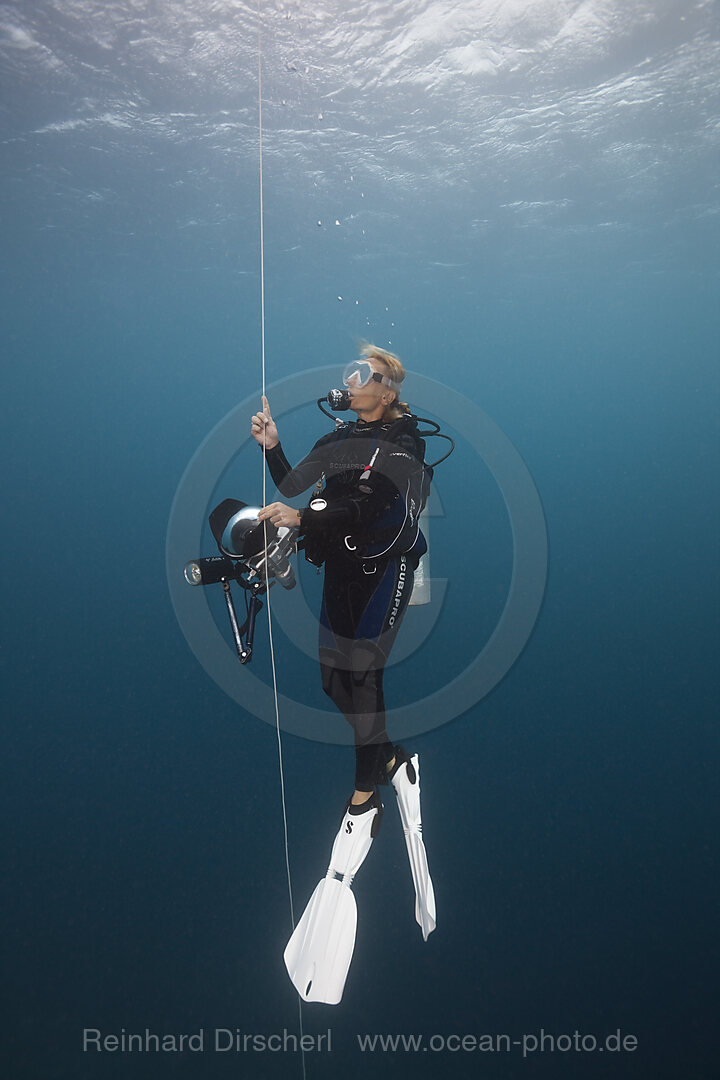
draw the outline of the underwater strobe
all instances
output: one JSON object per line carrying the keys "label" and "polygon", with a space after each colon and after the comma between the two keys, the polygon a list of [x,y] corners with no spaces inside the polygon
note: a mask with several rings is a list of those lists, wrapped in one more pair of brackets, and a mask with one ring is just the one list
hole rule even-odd
{"label": "underwater strobe", "polygon": [[[229,618],[238,656],[243,665],[252,659],[255,619],[262,606],[260,595],[265,592],[276,582],[286,589],[294,588],[295,578],[290,559],[297,549],[296,542],[297,530],[274,526],[258,520],[259,509],[234,499],[226,499],[213,510],[209,518],[210,527],[221,554],[192,560],[184,568],[185,579],[191,586],[222,584]],[[240,585],[244,591],[246,606],[246,620],[239,626],[231,591],[232,581]]]}

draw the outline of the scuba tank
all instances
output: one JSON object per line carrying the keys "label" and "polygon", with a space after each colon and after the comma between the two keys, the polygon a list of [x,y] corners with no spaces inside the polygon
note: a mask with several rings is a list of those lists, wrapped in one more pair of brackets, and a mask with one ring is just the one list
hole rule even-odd
{"label": "scuba tank", "polygon": [[426,505],[420,516],[420,530],[425,539],[427,547],[425,554],[421,557],[414,574],[413,587],[409,602],[409,606],[420,606],[430,603],[431,599],[430,555],[429,518],[429,513]]}

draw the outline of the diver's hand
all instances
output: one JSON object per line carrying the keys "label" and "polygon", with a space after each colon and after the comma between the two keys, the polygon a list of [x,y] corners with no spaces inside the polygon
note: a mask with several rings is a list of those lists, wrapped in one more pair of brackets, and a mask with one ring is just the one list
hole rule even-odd
{"label": "diver's hand", "polygon": [[279,444],[279,438],[277,428],[271,416],[267,398],[263,394],[262,401],[264,410],[253,415],[251,422],[251,433],[253,437],[260,446],[264,444],[266,449],[270,449]]}
{"label": "diver's hand", "polygon": [[290,528],[297,528],[300,524],[300,511],[280,502],[275,502],[261,509],[257,515],[259,520],[268,520],[277,527],[284,526]]}

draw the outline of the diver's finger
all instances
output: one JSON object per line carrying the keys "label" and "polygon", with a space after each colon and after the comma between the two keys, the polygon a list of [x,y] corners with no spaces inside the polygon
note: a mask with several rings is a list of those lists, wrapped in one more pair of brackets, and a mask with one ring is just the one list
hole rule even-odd
{"label": "diver's finger", "polygon": [[262,395],[263,411],[265,415],[269,418],[271,418],[271,416],[268,399],[265,395]]}

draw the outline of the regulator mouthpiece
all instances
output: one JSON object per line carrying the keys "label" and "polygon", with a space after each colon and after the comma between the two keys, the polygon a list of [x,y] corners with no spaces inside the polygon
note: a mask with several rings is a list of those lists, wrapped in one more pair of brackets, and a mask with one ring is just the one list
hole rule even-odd
{"label": "regulator mouthpiece", "polygon": [[328,391],[327,400],[332,410],[336,412],[349,410],[351,403],[350,392],[347,390],[332,389]]}

